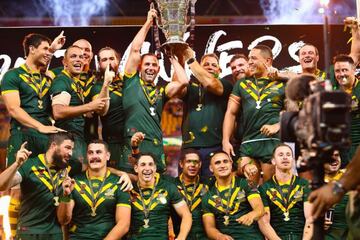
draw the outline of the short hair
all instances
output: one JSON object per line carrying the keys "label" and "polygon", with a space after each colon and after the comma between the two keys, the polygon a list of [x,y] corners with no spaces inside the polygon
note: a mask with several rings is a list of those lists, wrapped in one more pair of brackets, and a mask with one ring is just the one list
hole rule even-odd
{"label": "short hair", "polygon": [[259,44],[261,45],[257,45],[252,49],[256,49],[260,50],[260,52],[263,56],[270,57],[272,60],[273,58],[273,54],[271,48],[265,45]]}
{"label": "short hair", "polygon": [[248,57],[246,55],[237,53],[238,54],[235,54],[231,59],[230,58],[229,65],[236,60],[241,58],[246,60],[247,61],[248,61]]}
{"label": "short hair", "polygon": [[64,54],[64,58],[66,58],[69,50],[73,48],[77,48],[81,50],[83,49],[76,45],[72,45],[70,46],[66,49]]}
{"label": "short hair", "polygon": [[150,56],[155,57],[158,61],[157,55],[153,53],[148,53],[141,55],[141,59],[140,64],[142,64],[143,60],[146,56]]}
{"label": "short hair", "polygon": [[154,164],[157,165],[156,162],[156,158],[154,154],[150,152],[143,152],[139,153],[135,159],[135,163],[133,164],[137,165],[141,157],[146,156],[150,156],[153,160]]}
{"label": "short hair", "polygon": [[99,60],[100,58],[100,53],[103,51],[109,50],[114,52],[115,53],[115,57],[118,58],[116,59],[120,61],[120,57],[121,57],[120,53],[119,53],[114,49],[110,47],[107,46],[102,48],[98,51]]}
{"label": "short hair", "polygon": [[215,58],[219,64],[219,57],[214,53],[209,53],[207,54],[206,54],[201,57],[201,61],[199,62],[202,62],[205,58],[210,57]]}
{"label": "short hair", "polygon": [[184,161],[187,154],[195,154],[199,156],[199,160],[201,161],[200,155],[198,150],[197,150],[193,148],[186,148],[188,149],[184,149],[181,151],[180,160],[180,161]]}
{"label": "short hair", "polygon": [[72,134],[69,132],[59,132],[51,134],[49,136],[48,144],[48,148],[50,147],[52,143],[56,143],[54,144],[58,145],[62,144],[65,140],[69,140],[73,142],[75,141],[73,134]]}
{"label": "short hair", "polygon": [[305,43],[302,47],[301,46],[298,52],[298,55],[300,55],[300,53],[301,49],[305,47],[306,46],[310,46],[314,48],[315,50],[316,55],[320,55],[319,54],[318,48],[314,45],[309,43]]}
{"label": "short hair", "polygon": [[210,153],[208,157],[209,157],[210,163],[214,156],[216,156],[218,154],[222,154],[220,153],[227,155],[229,157],[230,161],[231,159],[225,151],[221,150],[217,150],[215,151]]}
{"label": "short hair", "polygon": [[25,56],[28,56],[30,49],[29,51],[30,46],[34,46],[36,49],[44,41],[49,43],[49,46],[51,43],[51,39],[46,36],[41,34],[35,33],[31,33],[25,36],[23,41],[22,44]]}
{"label": "short hair", "polygon": [[100,144],[104,145],[106,151],[109,152],[109,147],[107,143],[103,140],[99,139],[94,139],[92,140],[88,143],[88,147],[90,144]]}
{"label": "short hair", "polygon": [[273,150],[272,154],[272,158],[274,158],[275,157],[275,153],[278,148],[283,147],[288,147],[291,151],[293,157],[293,150],[289,145],[284,143],[281,143],[277,145],[276,146]]}
{"label": "short hair", "polygon": [[337,62],[347,62],[351,65],[354,66],[355,64],[354,60],[349,55],[343,54],[340,54],[336,55],[333,59],[333,64],[335,64]]}

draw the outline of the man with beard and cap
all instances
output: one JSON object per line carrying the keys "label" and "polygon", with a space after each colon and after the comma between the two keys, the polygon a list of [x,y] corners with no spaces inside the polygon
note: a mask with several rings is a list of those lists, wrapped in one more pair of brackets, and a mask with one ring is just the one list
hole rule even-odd
{"label": "man with beard and cap", "polygon": [[272,162],[275,166],[275,173],[270,180],[266,182],[259,188],[265,208],[265,214],[259,221],[259,227],[266,238],[271,240],[290,239],[298,240],[305,239],[311,239],[313,230],[311,215],[311,205],[307,200],[308,195],[310,192],[309,183],[305,180],[293,174],[293,153],[291,148],[285,144],[279,144],[274,150],[272,160]]}
{"label": "man with beard and cap", "polygon": [[37,156],[28,158],[33,153],[26,148],[27,142],[23,143],[16,156],[16,160],[13,164],[0,174],[0,192],[20,183],[22,198],[16,239],[25,239],[30,240],[34,239],[45,240],[62,240],[63,238],[61,227],[56,218],[56,208],[59,203],[59,196],[61,189],[61,184],[70,170],[73,173],[80,172],[82,168],[71,168],[68,163],[71,157],[74,146],[74,140],[71,134],[63,132],[50,135],[48,149],[45,154],[40,154]]}
{"label": "man with beard and cap", "polygon": [[183,142],[182,149],[193,148],[198,149],[202,161],[201,176],[211,176],[209,169],[209,160],[208,156],[211,152],[216,151],[221,149],[222,133],[222,125],[226,109],[227,100],[232,88],[232,84],[227,80],[218,78],[221,71],[219,64],[219,59],[217,55],[212,53],[204,55],[201,59],[200,63],[195,60],[195,53],[189,46],[183,53],[185,59],[196,79],[190,83],[188,87],[182,92],[182,99],[184,103],[184,110],[182,126],[182,138]]}
{"label": "man with beard and cap", "polygon": [[75,147],[73,157],[76,161],[82,162],[85,160],[86,146],[84,135],[84,119],[83,115],[90,112],[102,111],[106,105],[109,99],[105,97],[103,98],[98,98],[88,103],[84,104],[83,89],[80,83],[79,77],[82,71],[83,65],[83,51],[79,47],[71,46],[66,50],[63,61],[64,66],[64,70],[55,78],[49,91],[52,99],[52,111],[55,121],[55,126],[61,127],[65,130],[74,134],[75,140]]}
{"label": "man with beard and cap", "polygon": [[202,214],[204,227],[208,238],[222,240],[245,239],[263,239],[256,222],[263,214],[264,210],[263,204],[261,200],[260,195],[256,187],[250,185],[246,179],[235,176],[232,172],[232,161],[227,153],[219,151],[211,154],[210,165],[210,169],[213,173],[216,180],[214,184],[210,186],[209,190],[202,199],[203,216]]}
{"label": "man with beard and cap", "polygon": [[355,154],[357,148],[360,144],[360,104],[359,106],[360,98],[360,83],[359,79],[355,75],[356,67],[354,62],[352,58],[347,55],[341,54],[334,57],[334,69],[336,81],[338,82],[340,90],[345,92],[351,96],[351,120],[350,133],[351,145],[349,151],[342,152],[342,166],[346,166]]}
{"label": "man with beard and cap", "polygon": [[[23,41],[23,47],[26,58],[26,62],[19,67],[9,70],[4,76],[1,83],[1,94],[6,107],[11,117],[11,133],[8,142],[6,164],[8,166],[15,162],[16,153],[20,148],[21,144],[26,141],[28,148],[35,156],[46,151],[47,147],[48,138],[47,134],[54,133],[61,130],[51,124],[49,109],[50,105],[50,99],[48,91],[52,81],[45,74],[43,70],[46,69],[54,52],[62,47],[65,41],[63,32],[52,41],[47,37],[43,35],[35,33],[28,34]],[[11,191],[11,198],[9,210],[9,214],[11,221],[11,230],[13,236],[16,232],[16,226],[20,195],[20,191],[14,187]]]}
{"label": "man with beard and cap", "polygon": [[137,183],[133,190],[130,191],[131,201],[131,225],[128,237],[128,239],[140,239],[144,240],[163,239],[168,239],[169,236],[168,225],[171,207],[175,209],[176,213],[180,216],[181,220],[180,231],[176,239],[186,240],[192,225],[192,218],[188,207],[178,190],[175,184],[165,180],[159,173],[156,173],[156,163],[153,155],[149,153],[141,153],[137,155],[135,162],[134,171],[137,173],[138,179]]}
{"label": "man with beard and cap", "polygon": [[[325,215],[325,240],[343,240],[347,239],[348,231],[348,226],[346,220],[346,208],[349,198],[349,194],[346,194],[339,203],[335,204]],[[335,150],[333,153],[332,158],[330,162],[324,164],[325,178],[325,183],[328,183],[332,181],[336,181],[340,179],[343,174],[345,173],[345,169],[341,169],[341,159],[339,151]]]}
{"label": "man with beard and cap", "polygon": [[111,173],[106,165],[110,158],[110,154],[106,142],[99,140],[93,140],[89,143],[87,151],[88,167],[87,171],[75,176],[72,180],[69,176],[62,182],[63,193],[60,199],[60,204],[57,210],[58,219],[61,224],[65,225],[70,223],[69,232],[70,230],[70,239],[103,239],[107,240],[114,239],[120,239],[129,231],[131,213],[130,198],[129,193],[122,191],[118,185],[119,177]]}
{"label": "man with beard and cap", "polygon": [[238,160],[238,174],[244,174],[249,179],[258,184],[260,179],[260,173],[262,170],[264,181],[270,179],[274,171],[274,167],[271,163],[272,152],[274,148],[280,141],[277,135],[280,128],[279,119],[280,113],[285,107],[285,88],[284,83],[269,78],[269,69],[271,69],[273,58],[272,52],[270,48],[264,45],[257,45],[249,52],[249,70],[251,77],[246,78],[236,83],[230,96],[223,124],[223,138],[222,142],[224,151],[231,156],[235,156],[233,147],[230,142],[231,135],[232,135],[236,119],[238,115],[242,116],[241,127],[243,130],[243,135],[242,142],[239,149],[240,158]]}
{"label": "man with beard and cap", "polygon": [[[125,66],[125,73],[123,91],[123,106],[125,114],[125,147],[120,170],[133,171],[127,157],[131,154],[130,138],[133,134],[139,131],[145,133],[145,138],[140,148],[142,152],[151,152],[156,156],[154,160],[157,162],[157,171],[164,172],[166,168],[165,157],[163,149],[163,144],[161,124],[161,117],[163,108],[166,102],[169,98],[177,96],[188,85],[188,80],[184,70],[176,59],[172,57],[170,59],[171,63],[174,68],[175,75],[172,81],[165,86],[167,87],[156,86],[155,81],[160,69],[159,62],[155,54],[149,53],[142,55],[140,53],[141,47],[150,28],[154,20],[157,16],[156,10],[152,9],[148,12],[146,21],[133,40],[131,45],[128,59]],[[180,63],[183,60],[179,59]]]}
{"label": "man with beard and cap", "polygon": [[[100,49],[98,53],[100,71],[96,80],[96,83],[92,86],[89,94],[87,97],[87,103],[96,98],[109,97],[110,101],[99,114],[101,115],[102,131],[102,137],[107,143],[111,154],[110,157],[109,166],[117,168],[121,167],[119,165],[120,159],[123,159],[124,133],[124,126],[125,118],[123,108],[123,98],[122,91],[123,83],[122,78],[118,72],[120,61],[120,54],[116,52],[113,48],[105,47]],[[113,79],[107,77],[105,76],[114,75]]]}

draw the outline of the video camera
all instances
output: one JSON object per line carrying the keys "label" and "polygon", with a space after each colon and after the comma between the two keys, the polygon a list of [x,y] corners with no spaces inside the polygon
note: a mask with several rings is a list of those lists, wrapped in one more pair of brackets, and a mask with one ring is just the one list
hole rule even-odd
{"label": "video camera", "polygon": [[281,141],[288,142],[297,142],[301,149],[311,152],[328,151],[336,149],[341,149],[350,145],[350,140],[349,136],[350,128],[350,122],[351,118],[350,114],[351,100],[350,96],[346,93],[341,91],[325,91],[324,81],[319,81],[314,75],[302,75],[289,81],[286,91],[288,99],[301,103],[301,108],[299,112],[283,112],[280,119],[280,135]]}

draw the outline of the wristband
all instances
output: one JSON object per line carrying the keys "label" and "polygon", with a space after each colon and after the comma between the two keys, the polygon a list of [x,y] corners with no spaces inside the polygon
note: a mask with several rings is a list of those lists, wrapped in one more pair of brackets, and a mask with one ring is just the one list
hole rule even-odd
{"label": "wristband", "polygon": [[193,62],[197,60],[193,57],[191,58],[186,61],[187,65],[189,65],[193,63]]}
{"label": "wristband", "polygon": [[338,194],[342,195],[346,193],[346,191],[342,184],[338,181],[336,181],[332,182],[334,183],[332,190],[332,193],[335,195],[340,195]]}
{"label": "wristband", "polygon": [[59,200],[60,202],[69,203],[71,199],[70,196],[66,196],[62,195],[59,197]]}

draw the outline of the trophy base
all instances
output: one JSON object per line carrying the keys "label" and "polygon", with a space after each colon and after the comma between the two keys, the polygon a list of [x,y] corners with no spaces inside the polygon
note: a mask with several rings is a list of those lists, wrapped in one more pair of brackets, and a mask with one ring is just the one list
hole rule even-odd
{"label": "trophy base", "polygon": [[161,46],[160,50],[164,52],[165,54],[170,55],[171,55],[176,52],[183,51],[189,46],[186,42],[179,40],[171,40],[173,41],[168,41],[161,45]]}

